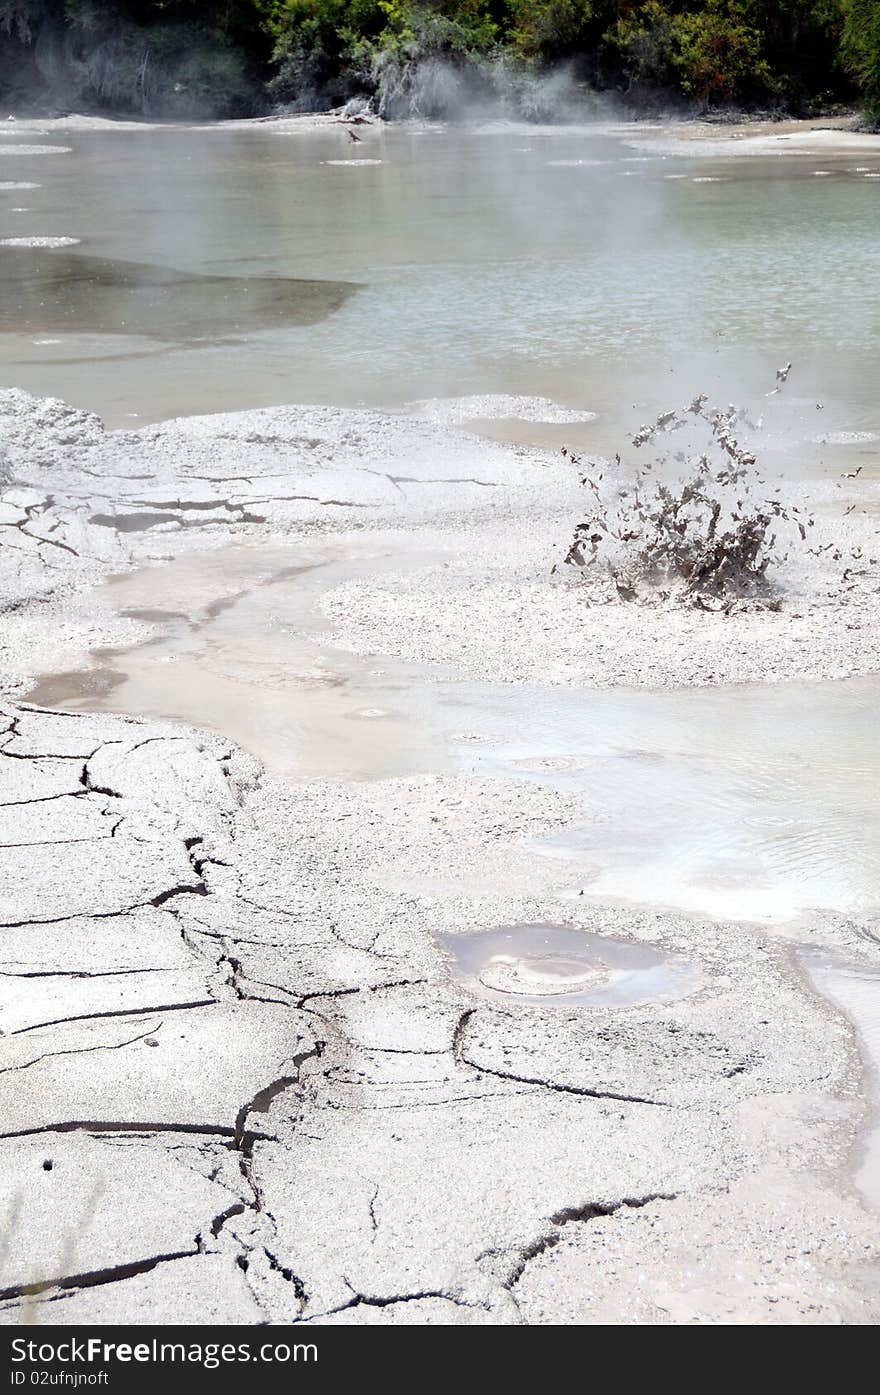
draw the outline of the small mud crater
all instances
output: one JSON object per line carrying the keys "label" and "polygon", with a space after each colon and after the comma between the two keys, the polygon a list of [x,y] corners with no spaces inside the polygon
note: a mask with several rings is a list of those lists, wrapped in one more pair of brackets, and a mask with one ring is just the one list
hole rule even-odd
{"label": "small mud crater", "polygon": [[578,769],[578,762],[569,756],[542,756],[526,757],[513,760],[510,764],[517,769],[533,772],[564,772]]}
{"label": "small mud crater", "polygon": [[543,1005],[617,1007],[679,999],[697,990],[703,982],[695,965],[647,945],[602,936],[570,927],[551,924],[523,924],[470,933],[438,936],[439,942],[450,958],[452,972],[473,991],[495,998]]}

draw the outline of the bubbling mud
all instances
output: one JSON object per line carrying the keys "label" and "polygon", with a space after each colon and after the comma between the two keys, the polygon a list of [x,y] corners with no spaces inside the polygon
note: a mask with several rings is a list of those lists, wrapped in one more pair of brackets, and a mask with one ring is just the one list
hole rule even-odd
{"label": "bubbling mud", "polygon": [[451,972],[474,992],[496,998],[550,1006],[579,1006],[617,1008],[646,1003],[673,1001],[697,991],[703,980],[693,963],[663,953],[647,945],[598,935],[560,924],[522,924],[463,934],[442,935],[438,938],[449,959]]}
{"label": "bubbling mud", "polygon": [[484,421],[512,421],[548,425],[567,425],[588,423],[596,420],[597,414],[589,410],[568,408],[546,398],[506,394],[484,394],[450,398],[435,398],[408,404],[410,409],[425,419],[439,425],[455,426]]}
{"label": "bubbling mud", "polygon": [[870,431],[837,431],[813,437],[814,443],[821,445],[848,445],[871,444],[877,442],[880,438],[876,432]]}
{"label": "bubbling mud", "polygon": [[0,156],[34,156],[67,153],[71,153],[72,147],[64,146],[32,144],[22,144],[17,146],[7,145],[0,145]]}

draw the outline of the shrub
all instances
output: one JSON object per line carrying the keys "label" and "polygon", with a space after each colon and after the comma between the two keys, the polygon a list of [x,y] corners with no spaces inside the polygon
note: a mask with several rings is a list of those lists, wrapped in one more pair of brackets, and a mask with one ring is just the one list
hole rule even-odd
{"label": "shrub", "polygon": [[773,90],[773,77],[763,53],[762,34],[742,14],[742,7],[727,0],[711,0],[702,11],[677,16],[673,24],[673,65],[684,94],[714,102],[723,102],[738,98],[746,98]]}
{"label": "shrub", "polygon": [[0,33],[16,38],[24,46],[32,43],[41,22],[45,16],[47,7],[43,0],[0,0]]}
{"label": "shrub", "polygon": [[526,58],[554,62],[567,60],[595,45],[600,33],[592,0],[512,0],[510,11],[509,43],[514,52]]}
{"label": "shrub", "polygon": [[86,37],[75,27],[67,54],[83,98],[105,108],[137,111],[143,114],[185,117],[234,115],[246,109],[254,94],[242,55],[224,36],[195,25],[169,25],[146,27],[122,21],[105,30],[92,31]]}
{"label": "shrub", "polygon": [[277,75],[270,86],[274,96],[297,109],[315,105],[331,107],[361,92],[375,93],[377,109],[384,115],[452,116],[484,82],[487,55],[491,54],[500,32],[487,0],[443,0],[439,3],[410,3],[406,0],[279,0],[271,21],[276,35]]}
{"label": "shrub", "polygon": [[865,102],[866,114],[869,120],[875,127],[880,126],[880,5],[877,0],[848,0],[841,44],[841,56],[844,66],[856,79]]}
{"label": "shrub", "polygon": [[834,70],[834,57],[841,24],[841,0],[684,0],[645,0],[634,5],[620,4],[605,37],[611,52],[615,51],[628,85],[668,89],[710,105],[763,100],[800,107],[816,96],[830,97],[841,84]]}
{"label": "shrub", "polygon": [[274,41],[276,73],[269,85],[271,96],[294,110],[330,108],[369,86],[369,49],[386,27],[388,16],[381,0],[276,0],[266,10],[265,22]]}
{"label": "shrub", "polygon": [[678,90],[689,97],[712,103],[727,102],[765,92],[773,88],[773,76],[763,55],[763,36],[749,18],[749,6],[730,0],[712,0],[696,9],[686,9],[678,13],[658,0],[649,0],[637,10],[623,16],[608,36],[618,48],[629,83]]}

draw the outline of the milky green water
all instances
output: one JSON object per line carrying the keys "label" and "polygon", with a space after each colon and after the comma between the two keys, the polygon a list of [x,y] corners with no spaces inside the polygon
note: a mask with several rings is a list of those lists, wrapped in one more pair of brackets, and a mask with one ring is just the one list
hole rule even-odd
{"label": "milky green water", "polygon": [[[67,152],[12,156],[8,149],[39,138],[0,131],[0,182],[37,183],[34,189],[0,189],[0,237],[65,236],[81,239],[74,247],[27,252],[0,246],[0,381],[67,398],[101,413],[110,425],[129,425],[178,414],[297,401],[393,406],[414,398],[493,392],[542,395],[601,413],[580,443],[607,447],[634,413],[699,388],[741,398],[765,391],[778,364],[793,358],[792,400],[823,403],[816,430],[880,430],[872,352],[880,327],[880,235],[880,157],[877,153],[714,160],[647,156],[624,144],[624,133],[532,128],[437,130],[369,129],[355,146],[342,129],[293,134],[265,127],[67,133],[50,138]],[[215,313],[193,315],[187,290],[152,309],[149,285],[139,299],[123,274],[114,305],[112,263],[151,268],[153,279],[175,272],[230,279],[210,292]],[[105,267],[99,295],[65,293],[69,309],[58,322],[60,257],[73,277],[82,257]],[[254,313],[253,277],[327,285],[303,297],[297,284],[270,297],[266,314]]]}

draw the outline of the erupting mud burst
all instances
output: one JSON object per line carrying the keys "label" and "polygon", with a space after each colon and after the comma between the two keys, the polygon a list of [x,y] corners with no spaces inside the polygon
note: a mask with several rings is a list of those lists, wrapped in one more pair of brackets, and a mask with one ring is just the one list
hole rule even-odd
{"label": "erupting mud burst", "polygon": [[[759,608],[779,608],[772,570],[787,560],[791,546],[805,546],[815,519],[801,507],[783,502],[779,487],[771,492],[758,469],[755,452],[740,442],[741,433],[761,430],[744,408],[709,409],[706,394],[700,394],[683,410],[663,411],[651,425],[642,425],[631,439],[636,450],[684,432],[679,449],[667,448],[636,469],[631,483],[607,482],[603,472],[580,476],[591,497],[591,513],[577,525],[564,562],[582,569],[603,598],[650,603],[678,601],[713,610],[749,603]],[[774,396],[787,381],[790,363],[777,372]],[[575,465],[582,466],[581,458],[566,452]]]}

